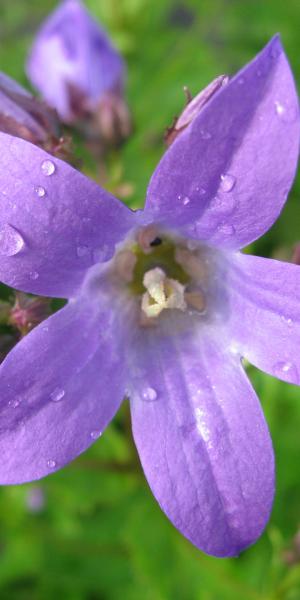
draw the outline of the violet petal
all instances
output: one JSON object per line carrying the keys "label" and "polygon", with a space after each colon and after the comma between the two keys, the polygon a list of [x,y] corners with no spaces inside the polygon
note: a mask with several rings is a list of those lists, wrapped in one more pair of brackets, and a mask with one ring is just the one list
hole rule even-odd
{"label": "violet petal", "polygon": [[15,484],[40,478],[60,468],[75,458],[96,440],[113,417],[121,402],[124,394],[124,339],[122,325],[117,317],[117,312],[112,310],[112,301],[99,296],[93,299],[85,297],[72,301],[64,308],[38,326],[11,351],[0,367],[1,389],[0,422],[0,484]]}
{"label": "violet petal", "polygon": [[81,284],[87,269],[93,264],[107,260],[113,255],[116,243],[120,241],[136,221],[136,214],[103,189],[67,164],[29,143],[23,140],[0,133],[1,170],[0,179],[1,212],[0,217],[0,279],[5,283],[23,291],[49,296],[68,297],[72,296]]}
{"label": "violet petal", "polygon": [[131,397],[133,433],[144,471],[153,492],[161,507],[176,527],[195,545],[206,552],[218,556],[234,556],[255,541],[262,531],[268,519],[272,503],[274,484],[274,463],[272,446],[267,426],[257,398],[244,372],[238,357],[223,351],[221,339],[210,340],[203,328],[195,334],[181,334],[177,336],[159,337],[156,332],[150,332],[144,347],[137,347],[135,359],[137,363]]}
{"label": "violet petal", "polygon": [[239,248],[248,244],[263,234],[275,221],[284,204],[295,173],[298,156],[299,134],[299,119],[298,102],[293,77],[279,39],[275,36],[262,52],[215,94],[192,123],[175,141],[163,157],[152,177],[148,190],[147,209],[151,210],[169,226],[179,227],[191,236],[224,247]]}
{"label": "violet petal", "polygon": [[300,269],[298,265],[238,253],[231,259],[227,275],[227,281],[229,312],[227,326],[229,328],[233,347],[253,364],[264,371],[291,383],[300,385]]}

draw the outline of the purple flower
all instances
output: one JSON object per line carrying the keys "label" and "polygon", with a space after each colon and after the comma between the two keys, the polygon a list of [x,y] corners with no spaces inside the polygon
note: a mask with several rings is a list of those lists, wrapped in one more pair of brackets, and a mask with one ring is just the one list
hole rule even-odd
{"label": "purple flower", "polygon": [[272,445],[262,409],[240,362],[243,356],[260,369],[291,383],[300,384],[299,340],[300,336],[300,267],[241,253],[240,249],[262,235],[276,220],[284,204],[294,176],[298,156],[299,126],[298,104],[293,79],[279,40],[276,36],[255,59],[214,95],[189,126],[180,134],[162,158],[149,183],[145,210],[134,212],[71,167],[25,141],[1,134],[0,278],[5,283],[30,293],[68,298],[68,304],[29,333],[7,356],[0,368],[1,398],[0,480],[4,484],[19,483],[43,477],[68,463],[97,439],[113,417],[125,395],[130,398],[134,438],[147,479],[158,502],[175,526],[198,547],[215,556],[236,555],[260,536],[271,511],[274,487],[274,465]]}
{"label": "purple flower", "polygon": [[41,146],[49,150],[50,146],[58,143],[59,134],[59,124],[55,112],[40,101],[35,98],[25,89],[12,79],[0,71],[0,131],[23,138],[31,142]]}
{"label": "purple flower", "polygon": [[79,0],[65,0],[45,22],[42,26],[33,45],[27,66],[28,76],[32,82],[51,106],[55,107],[62,120],[71,123],[84,116],[86,112],[96,113],[99,104],[106,95],[114,94],[121,99],[123,89],[124,71],[124,64],[122,58],[112,45],[107,35],[91,17]]}

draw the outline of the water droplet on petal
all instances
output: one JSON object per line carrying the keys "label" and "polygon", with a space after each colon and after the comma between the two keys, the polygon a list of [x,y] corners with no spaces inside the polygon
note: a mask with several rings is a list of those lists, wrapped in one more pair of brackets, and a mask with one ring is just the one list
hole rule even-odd
{"label": "water droplet on petal", "polygon": [[244,83],[244,79],[245,78],[241,77],[238,79],[238,83],[239,85],[243,85]]}
{"label": "water droplet on petal", "polygon": [[183,202],[182,202],[184,206],[188,205],[190,202],[190,198],[186,196],[183,200]]}
{"label": "water droplet on petal", "polygon": [[5,224],[0,230],[0,256],[13,256],[19,253],[24,247],[25,243],[23,238],[19,232],[11,225]]}
{"label": "water droplet on petal", "polygon": [[78,246],[76,250],[77,256],[80,258],[86,256],[88,254],[89,250],[88,246],[82,245],[83,246]]}
{"label": "water droplet on petal", "polygon": [[50,469],[54,469],[55,468],[57,463],[56,462],[55,460],[50,459],[48,460],[47,461],[47,465]]}
{"label": "water droplet on petal", "polygon": [[93,430],[92,432],[91,430],[90,437],[94,440],[98,439],[102,435],[102,431],[98,430]]}
{"label": "water droplet on petal", "polygon": [[52,161],[47,159],[48,160],[44,160],[41,165],[41,169],[44,175],[46,176],[50,176],[54,173],[56,169],[55,165]]}
{"label": "water droplet on petal", "polygon": [[282,116],[285,112],[285,108],[279,101],[275,101],[275,107],[276,113],[280,116]]}
{"label": "water droplet on petal", "polygon": [[293,325],[293,321],[292,319],[285,316],[286,315],[281,315],[281,319],[288,327],[292,327]]}
{"label": "water droplet on petal", "polygon": [[206,189],[202,187],[197,186],[195,189],[196,192],[203,196],[204,195],[206,194]]}
{"label": "water droplet on petal", "polygon": [[148,387],[143,391],[142,395],[142,399],[147,402],[151,402],[156,401],[158,396],[156,391],[154,388]]}
{"label": "water droplet on petal", "polygon": [[225,235],[230,236],[234,234],[235,233],[235,229],[233,225],[226,223],[222,223],[224,224],[220,224],[217,229],[218,231],[219,232]]}
{"label": "water droplet on petal", "polygon": [[270,49],[270,57],[273,59],[278,57],[280,52],[279,47],[274,45],[272,45]]}
{"label": "water droplet on petal", "polygon": [[93,252],[93,257],[95,262],[102,262],[106,260],[108,256],[109,252],[109,247],[106,245],[105,245],[100,248],[96,248]]}
{"label": "water droplet on petal", "polygon": [[51,400],[54,402],[58,402],[62,400],[65,394],[65,390],[60,388],[56,388],[50,395]]}
{"label": "water droplet on petal", "polygon": [[39,273],[37,271],[33,271],[29,273],[29,278],[32,280],[37,280],[39,277]]}
{"label": "water droplet on petal", "polygon": [[291,362],[286,361],[288,362],[279,362],[274,365],[273,369],[275,376],[276,376],[286,381],[298,384],[299,380],[298,372],[296,366]]}
{"label": "water droplet on petal", "polygon": [[45,196],[46,195],[46,191],[44,187],[40,186],[37,186],[35,189],[35,191],[38,197],[41,198]]}
{"label": "water droplet on petal", "polygon": [[211,138],[212,137],[211,133],[206,130],[200,130],[200,135],[202,139],[207,140]]}
{"label": "water droplet on petal", "polygon": [[11,408],[16,408],[20,405],[21,401],[20,399],[15,399],[11,401],[9,401],[9,406],[13,407]]}
{"label": "water droplet on petal", "polygon": [[223,192],[230,192],[234,187],[236,183],[236,179],[233,175],[229,174],[224,174],[222,175],[221,176],[221,182],[220,187]]}

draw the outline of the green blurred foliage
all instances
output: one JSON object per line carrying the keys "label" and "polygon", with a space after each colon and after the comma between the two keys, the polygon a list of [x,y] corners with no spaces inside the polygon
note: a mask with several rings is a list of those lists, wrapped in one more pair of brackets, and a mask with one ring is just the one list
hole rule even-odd
{"label": "green blurred foliage", "polygon": [[[68,467],[38,483],[0,489],[0,600],[45,600],[56,597],[73,600],[300,600],[300,563],[288,564],[286,554],[300,525],[300,480],[298,463],[300,451],[300,391],[250,368],[249,374],[261,399],[274,441],[277,463],[277,492],[271,520],[262,538],[237,559],[221,560],[206,556],[196,549],[175,530],[159,509],[145,482],[131,438],[128,406],[124,406],[114,422],[92,448]],[[220,73],[232,73],[255,55],[275,32],[280,32],[296,78],[300,82],[299,39],[300,5],[299,0],[181,0],[87,0],[86,5],[106,27],[128,62],[128,100],[134,115],[135,131],[120,153],[111,153],[106,162],[106,185],[112,189],[125,182],[132,194],[125,200],[133,207],[142,206],[149,177],[164,150],[163,132],[184,104],[183,84],[195,93]],[[33,36],[40,22],[55,6],[55,0],[0,0],[0,68],[26,85],[24,61]],[[299,179],[280,219],[267,235],[250,249],[255,253],[290,260],[293,246],[300,238]],[[84,170],[96,179],[100,176],[98,167],[78,141],[78,154],[84,157]],[[6,299],[13,293],[2,285],[1,298]]]}

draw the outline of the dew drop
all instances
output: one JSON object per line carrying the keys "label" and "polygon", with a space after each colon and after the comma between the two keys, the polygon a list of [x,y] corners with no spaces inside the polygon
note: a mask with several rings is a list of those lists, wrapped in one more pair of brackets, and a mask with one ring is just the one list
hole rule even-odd
{"label": "dew drop", "polygon": [[65,395],[65,390],[64,390],[61,388],[55,388],[55,389],[50,395],[51,400],[54,402],[58,402],[62,400]]}
{"label": "dew drop", "polygon": [[220,224],[217,229],[220,233],[230,236],[234,234],[235,233],[235,229],[233,225],[226,223],[222,223],[224,224]]}
{"label": "dew drop", "polygon": [[24,247],[25,243],[23,238],[19,232],[12,226],[6,223],[0,230],[0,256],[13,256],[19,253]]}
{"label": "dew drop", "polygon": [[224,174],[222,175],[221,176],[221,182],[220,187],[223,192],[230,192],[234,187],[236,183],[236,179],[233,175],[229,174]]}
{"label": "dew drop", "polygon": [[291,362],[279,362],[274,365],[273,370],[275,375],[283,380],[297,384],[299,380],[298,372],[296,366]]}
{"label": "dew drop", "polygon": [[142,399],[147,402],[152,402],[156,401],[158,396],[156,390],[153,388],[149,387],[145,389],[142,394]]}
{"label": "dew drop", "polygon": [[22,400],[16,399],[13,400],[9,402],[9,406],[13,407],[11,408],[16,408],[20,405],[21,401]]}
{"label": "dew drop", "polygon": [[91,430],[90,437],[94,440],[98,439],[102,435],[102,431],[98,430],[93,430],[92,432]]}
{"label": "dew drop", "polygon": [[184,206],[188,205],[190,202],[190,198],[186,196],[183,200],[182,202]]}
{"label": "dew drop", "polygon": [[285,112],[285,108],[279,101],[275,101],[275,107],[276,113],[280,116],[282,116]]}
{"label": "dew drop", "polygon": [[57,463],[56,462],[55,460],[50,459],[48,460],[47,461],[47,465],[50,469],[54,469],[55,468]]}
{"label": "dew drop", "polygon": [[202,187],[198,186],[195,189],[196,192],[203,196],[204,195],[206,194],[206,189]]}
{"label": "dew drop", "polygon": [[32,280],[37,280],[39,277],[39,273],[37,271],[33,271],[29,273],[29,278]]}
{"label": "dew drop", "polygon": [[206,140],[211,139],[212,136],[211,133],[206,130],[200,130],[200,135],[202,139]]}
{"label": "dew drop", "polygon": [[50,176],[54,173],[56,168],[54,163],[50,160],[46,159],[48,160],[44,160],[41,165],[41,169],[44,175],[46,176]]}
{"label": "dew drop", "polygon": [[100,248],[96,248],[93,252],[93,258],[95,262],[101,262],[105,261],[108,257],[109,251],[109,247],[106,245],[104,245],[104,246]]}
{"label": "dew drop", "polygon": [[88,246],[82,245],[83,246],[78,246],[76,250],[77,256],[80,258],[86,256],[88,254],[89,250]]}
{"label": "dew drop", "polygon": [[273,59],[277,58],[279,55],[280,51],[278,47],[279,46],[272,45],[270,49],[270,57]]}
{"label": "dew drop", "polygon": [[281,315],[281,320],[287,325],[289,326],[287,327],[292,327],[293,323],[292,319],[285,316],[286,315]]}
{"label": "dew drop", "polygon": [[46,192],[45,188],[41,186],[37,186],[35,189],[35,191],[37,195],[39,198],[43,198],[46,194]]}

